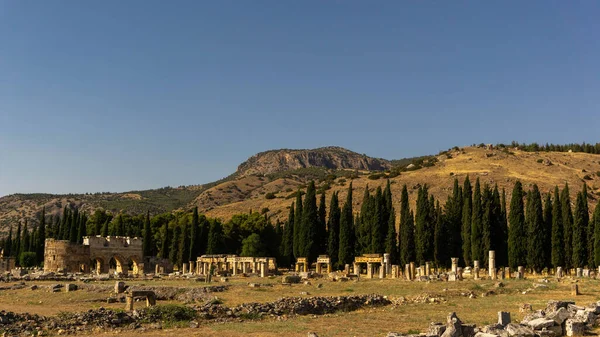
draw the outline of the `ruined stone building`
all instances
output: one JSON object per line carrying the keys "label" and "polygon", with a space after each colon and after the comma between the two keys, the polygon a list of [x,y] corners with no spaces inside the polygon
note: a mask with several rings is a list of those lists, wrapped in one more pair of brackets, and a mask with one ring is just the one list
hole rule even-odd
{"label": "ruined stone building", "polygon": [[131,270],[133,274],[140,274],[144,272],[144,266],[142,242],[142,238],[118,237],[110,237],[95,236],[93,237],[83,237],[83,244],[72,243],[67,240],[46,239],[45,245],[44,262],[44,271],[49,272],[91,272],[92,270],[99,274],[104,273],[108,273],[111,266],[111,260],[114,264],[116,273],[128,274],[131,265]]}
{"label": "ruined stone building", "polygon": [[4,254],[4,250],[0,250],[0,273],[9,272],[14,268],[15,268],[15,258],[13,257],[5,257]]}

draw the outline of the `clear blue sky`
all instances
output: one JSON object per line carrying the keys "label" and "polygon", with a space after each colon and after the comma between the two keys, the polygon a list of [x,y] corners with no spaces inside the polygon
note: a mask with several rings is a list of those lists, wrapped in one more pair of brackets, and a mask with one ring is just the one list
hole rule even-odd
{"label": "clear blue sky", "polygon": [[0,195],[22,192],[75,192],[120,191],[205,183],[231,174],[240,162],[257,152],[275,148],[310,148],[336,144],[364,154],[392,159],[434,153],[455,145],[517,141],[566,143],[600,141],[600,2],[596,1],[238,1],[68,1],[0,0]]}

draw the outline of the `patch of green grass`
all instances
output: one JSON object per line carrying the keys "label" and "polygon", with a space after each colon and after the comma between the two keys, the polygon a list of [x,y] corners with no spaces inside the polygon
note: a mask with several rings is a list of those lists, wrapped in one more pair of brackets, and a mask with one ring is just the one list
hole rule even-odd
{"label": "patch of green grass", "polygon": [[149,307],[144,309],[145,313],[143,321],[148,323],[151,322],[161,321],[166,322],[173,322],[188,321],[196,318],[196,311],[189,307],[183,305],[171,304],[165,305],[160,305]]}
{"label": "patch of green grass", "polygon": [[350,288],[346,288],[346,289],[341,290],[344,292],[354,292],[354,289]]}

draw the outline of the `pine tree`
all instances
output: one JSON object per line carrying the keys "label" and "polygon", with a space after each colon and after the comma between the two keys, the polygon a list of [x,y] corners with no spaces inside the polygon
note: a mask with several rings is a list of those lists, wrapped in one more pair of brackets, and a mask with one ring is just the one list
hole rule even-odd
{"label": "pine tree", "polygon": [[212,219],[210,223],[210,227],[208,235],[207,254],[218,254],[222,252],[222,246],[223,234],[222,227],[219,221]]}
{"label": "pine tree", "polygon": [[375,210],[375,200],[370,196],[368,184],[366,185],[364,193],[360,212],[360,216],[357,222],[355,222],[356,226],[355,230],[356,236],[357,255],[368,253],[371,253],[371,228]]}
{"label": "pine tree", "polygon": [[473,198],[473,209],[471,217],[471,257],[473,261],[480,261],[481,265],[485,264],[484,257],[481,253],[482,251],[482,229],[482,218],[483,214],[481,189],[480,187],[479,178],[477,178],[474,191]]}
{"label": "pine tree", "polygon": [[109,235],[109,223],[110,219],[108,218],[107,218],[102,228],[101,236],[106,237]]}
{"label": "pine tree", "polygon": [[409,206],[409,198],[406,184],[404,185],[401,193],[400,226],[400,236],[399,240],[400,244],[400,255],[401,263],[404,265],[414,262],[416,257],[415,246],[414,218]]}
{"label": "pine tree", "polygon": [[[163,258],[169,258],[170,254],[169,253],[170,242],[169,237],[169,233],[168,222],[166,221],[163,226],[161,236],[162,236],[161,241],[160,257]],[[107,222],[104,227],[107,228],[108,226],[108,219]]]}
{"label": "pine tree", "polygon": [[15,239],[13,241],[12,254],[16,259],[18,262],[21,251],[21,234],[22,230],[21,223],[19,220],[17,230],[15,235]]}
{"label": "pine tree", "polygon": [[447,246],[445,245],[447,232],[447,228],[444,214],[438,202],[436,205],[436,212],[434,238],[434,260],[436,265],[442,267],[447,266],[450,259],[448,252]]}
{"label": "pine tree", "polygon": [[416,207],[415,230],[416,252],[416,259],[418,264],[423,264],[427,261],[433,260],[433,231],[432,224],[430,220],[429,199],[427,185],[419,189]]}
{"label": "pine tree", "polygon": [[560,196],[563,221],[564,245],[564,251],[565,267],[568,272],[573,266],[573,215],[571,205],[569,187],[567,183],[565,183],[565,186],[562,191]]}
{"label": "pine tree", "polygon": [[596,204],[596,205],[592,220],[594,224],[594,248],[595,264],[593,265],[600,265],[600,203]]}
{"label": "pine tree", "polygon": [[[46,234],[46,222],[45,207],[43,207],[42,212],[40,218],[40,222],[38,234],[37,249],[36,253],[38,262],[39,261],[43,261],[44,257],[45,244]],[[12,232],[12,227],[11,230]]]}
{"label": "pine tree", "polygon": [[482,213],[481,220],[481,243],[479,247],[479,255],[482,261],[480,263],[485,266],[488,265],[486,257],[488,256],[488,252],[494,248],[492,241],[493,234],[492,230],[493,226],[492,195],[489,185],[485,184],[484,187],[481,200]]}
{"label": "pine tree", "polygon": [[584,202],[584,215],[585,219],[583,221],[587,223],[585,234],[585,238],[587,239],[587,266],[591,268],[595,265],[595,259],[594,234],[595,230],[594,225],[595,225],[593,221],[590,221],[589,214],[589,209],[587,197],[588,196],[587,191],[587,186],[584,182],[582,191],[582,195]]}
{"label": "pine tree", "polygon": [[189,261],[195,261],[200,254],[199,248],[200,238],[200,234],[198,208],[194,206],[192,217],[192,221],[190,229],[190,233],[189,256]]}
{"label": "pine tree", "polygon": [[542,204],[541,195],[536,184],[534,184],[532,189],[529,193],[528,201],[526,210],[526,220],[528,232],[527,239],[528,244],[527,253],[527,260],[528,266],[538,273],[545,267],[544,244],[545,235],[544,232],[543,209]]}
{"label": "pine tree", "polygon": [[508,245],[508,262],[510,267],[514,269],[520,266],[524,266],[526,262],[527,250],[527,240],[528,242],[527,230],[525,226],[525,222],[523,198],[523,189],[520,181],[517,181],[514,186],[511,199],[509,219],[510,227],[509,226]]}
{"label": "pine tree", "polygon": [[338,195],[336,191],[332,196],[330,202],[328,224],[327,223],[328,231],[328,245],[327,250],[330,260],[331,265],[335,267],[339,267],[338,262],[339,246],[340,224],[341,211],[339,207]]}
{"label": "pine tree", "polygon": [[79,215],[78,210],[79,209],[75,208],[72,213],[70,225],[69,230],[69,241],[72,243],[76,243],[78,242],[77,235],[79,228]]}
{"label": "pine tree", "polygon": [[[446,215],[444,220],[447,228],[446,246],[451,257],[460,257],[462,254],[462,234],[461,236],[462,222],[463,194],[462,188],[459,185],[458,179],[454,178],[453,193],[448,198],[445,205]],[[430,204],[430,211],[435,214],[434,204]],[[436,224],[430,218],[429,223]]]}
{"label": "pine tree", "polygon": [[352,183],[350,183],[348,189],[346,201],[341,212],[340,217],[339,251],[338,254],[338,262],[341,266],[352,263],[354,258],[354,248],[355,244],[354,233],[353,215],[352,204],[353,200],[352,193],[353,192]]}
{"label": "pine tree", "polygon": [[587,241],[585,234],[588,224],[586,221],[588,215],[586,212],[586,208],[583,193],[579,192],[577,195],[574,217],[573,230],[573,246],[572,244],[573,251],[572,262],[574,268],[583,268],[587,263]]}
{"label": "pine tree", "polygon": [[151,229],[150,217],[149,216],[149,211],[147,211],[147,212],[144,224],[143,235],[143,255],[146,256],[152,256],[154,248],[153,250],[154,245],[153,240]]}
{"label": "pine tree", "polygon": [[77,222],[79,223],[77,235],[77,243],[82,244],[83,242],[83,237],[88,235],[87,234],[87,226],[86,228],[87,222],[87,216],[83,213],[80,218],[81,219]]}
{"label": "pine tree", "polygon": [[552,264],[555,268],[564,266],[565,261],[564,242],[563,221],[562,208],[562,204],[560,199],[558,186],[555,186],[554,195],[554,199],[552,213],[552,230],[551,241],[552,249],[551,256]]}
{"label": "pine tree", "polygon": [[287,221],[283,230],[283,249],[282,253],[284,261],[284,265],[289,265],[293,263],[294,257],[293,249],[294,245],[294,202],[290,206],[290,210]]}
{"label": "pine tree", "polygon": [[20,254],[22,254],[29,251],[30,237],[28,229],[28,223],[26,219],[25,222],[23,229],[23,232],[21,237],[21,241]]}
{"label": "pine tree", "polygon": [[471,253],[471,220],[473,199],[471,186],[468,174],[464,181],[463,188],[463,195],[462,224],[462,255],[464,260],[464,264],[468,266],[472,264]]}
{"label": "pine tree", "polygon": [[316,261],[319,254],[319,245],[320,241],[318,236],[319,234],[319,221],[316,200],[316,194],[314,181],[310,181],[307,190],[302,214],[303,240],[304,242],[302,247],[302,251],[309,261]]}
{"label": "pine tree", "polygon": [[374,196],[371,201],[371,206],[373,207],[372,214],[371,224],[370,229],[370,252],[380,254],[384,253],[385,247],[385,238],[387,231],[387,221],[385,224],[383,221],[383,213],[385,213],[385,202],[381,188],[382,187],[378,187]]}
{"label": "pine tree", "polygon": [[323,191],[320,196],[320,201],[318,211],[318,220],[319,218],[318,227],[318,235],[317,235],[319,242],[319,252],[326,252],[327,250],[328,239],[327,232],[326,206],[325,192]]}
{"label": "pine tree", "polygon": [[302,217],[303,210],[302,207],[303,206],[302,201],[302,197],[300,189],[298,189],[296,197],[296,203],[294,219],[294,228],[293,226],[294,233],[293,250],[295,258],[303,257],[301,250],[303,250],[304,240]]}

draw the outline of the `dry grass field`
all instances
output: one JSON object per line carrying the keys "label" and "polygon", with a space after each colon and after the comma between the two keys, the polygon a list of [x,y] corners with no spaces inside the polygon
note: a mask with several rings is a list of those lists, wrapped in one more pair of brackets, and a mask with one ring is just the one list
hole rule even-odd
{"label": "dry grass field", "polygon": [[[503,280],[504,287],[496,287],[497,281],[488,280],[451,282],[413,282],[391,279],[362,279],[357,282],[332,282],[326,279],[313,279],[310,285],[299,284],[284,286],[280,284],[280,278],[263,279],[255,278],[231,278],[226,291],[213,294],[227,307],[249,302],[270,302],[282,297],[333,296],[367,294],[377,293],[394,299],[405,298],[409,304],[394,305],[318,316],[302,316],[248,320],[240,322],[214,323],[200,320],[200,328],[169,328],[139,332],[132,329],[114,332],[121,336],[170,336],[181,333],[192,336],[306,336],[308,331],[315,331],[321,336],[384,336],[388,332],[425,332],[430,322],[443,322],[448,312],[455,311],[464,322],[481,325],[496,322],[498,311],[510,311],[514,322],[520,319],[525,315],[518,310],[523,303],[530,303],[534,309],[542,309],[549,300],[572,300],[583,305],[600,300],[600,281],[592,279],[577,280],[582,293],[580,296],[572,296],[570,290],[573,280],[566,278],[559,282],[550,278],[548,283],[539,283],[545,285],[534,289],[534,283],[538,283],[539,277],[531,276],[525,280]],[[110,291],[96,292],[83,290],[53,293],[43,287],[57,282],[28,282],[26,288],[15,290],[6,289],[11,285],[6,283],[0,291],[0,310],[35,313],[43,315],[56,315],[62,312],[75,312],[102,307],[117,309],[125,308],[123,303],[106,304]],[[151,280],[127,281],[128,285],[191,287],[201,287],[206,285],[192,280],[164,280]],[[440,299],[440,303],[431,303],[427,300],[413,303],[412,299],[424,296]],[[256,288],[249,288],[248,281],[273,285]],[[111,287],[115,281],[97,282]],[[28,287],[33,284],[39,285],[39,290],[33,290]],[[169,303],[159,300],[158,305]],[[300,292],[309,292],[302,296]]]}

